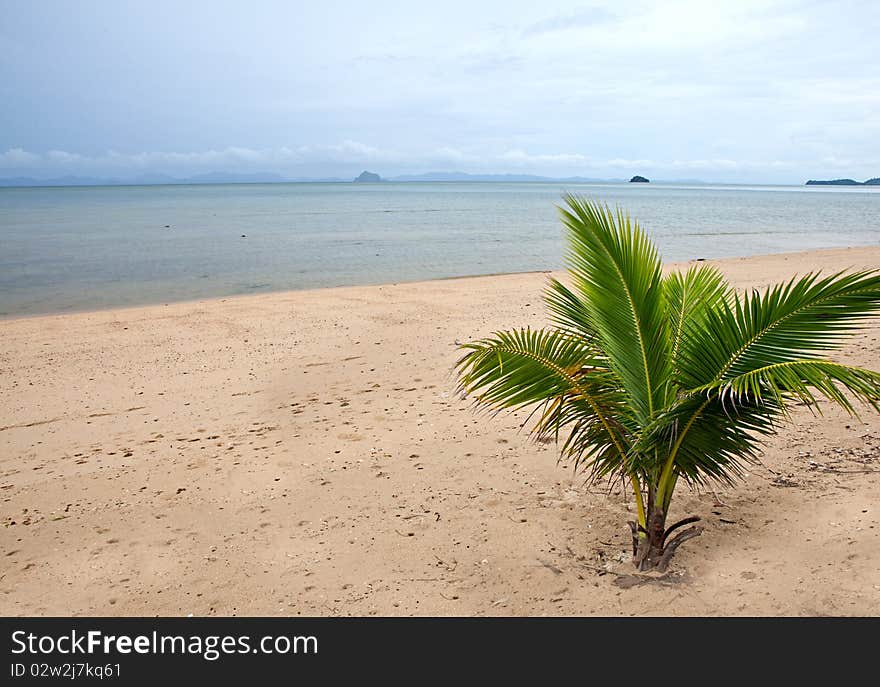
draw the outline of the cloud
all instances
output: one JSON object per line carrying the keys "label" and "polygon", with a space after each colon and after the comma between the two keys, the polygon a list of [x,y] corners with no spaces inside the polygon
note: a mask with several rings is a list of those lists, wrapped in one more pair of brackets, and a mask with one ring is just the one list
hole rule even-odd
{"label": "cloud", "polygon": [[41,160],[40,156],[26,151],[20,148],[14,148],[0,154],[0,168],[8,168],[13,169],[26,168],[36,164]]}
{"label": "cloud", "polygon": [[578,153],[531,154],[520,150],[509,150],[501,155],[499,159],[525,167],[555,165],[568,167],[572,165],[601,170],[624,170],[635,169],[679,171],[697,170],[714,171],[721,171],[775,169],[793,169],[798,163],[790,161],[772,160],[740,161],[722,158],[682,160],[678,159],[664,160],[641,158],[598,158]]}
{"label": "cloud", "polygon": [[530,154],[521,150],[518,149],[505,151],[500,157],[501,160],[523,166],[544,165],[587,165],[592,162],[590,158],[584,155],[576,153]]}
{"label": "cloud", "polygon": [[51,150],[46,153],[46,159],[51,163],[64,166],[82,164],[88,160],[81,155],[61,150]]}
{"label": "cloud", "polygon": [[846,170],[848,176],[859,176],[850,170],[880,168],[880,159],[828,156],[807,160],[756,159],[740,160],[720,157],[684,159],[611,157],[578,152],[530,152],[522,148],[513,148],[492,153],[446,146],[406,153],[349,140],[335,144],[288,146],[258,149],[234,146],[219,150],[181,152],[159,151],[126,154],[115,151],[93,156],[61,150],[51,150],[42,154],[15,148],[0,154],[0,172],[7,176],[35,175],[45,178],[57,175],[106,176],[125,178],[146,174],[166,174],[179,177],[210,172],[266,172],[292,176],[320,176],[306,170],[321,169],[325,175],[349,176],[355,169],[369,168],[386,176],[435,170],[487,173],[519,172],[553,176],[616,176],[643,173],[674,178],[698,176],[707,180],[719,179],[800,181],[799,170]]}
{"label": "cloud", "polygon": [[525,38],[574,29],[606,24],[614,20],[615,16],[607,10],[601,7],[590,7],[571,14],[551,16],[536,22],[524,28],[521,35]]}
{"label": "cloud", "polygon": [[[252,171],[283,170],[292,166],[314,163],[399,163],[409,160],[408,155],[392,150],[379,148],[354,141],[344,141],[339,144],[286,146],[258,149],[236,146],[213,150],[183,152],[171,151],[147,151],[128,154],[114,151],[92,156],[61,150],[50,150],[42,154],[15,148],[0,154],[0,170],[9,173],[23,172],[27,169],[39,168],[47,172],[58,171],[84,173],[140,173],[145,172],[184,173],[247,169]],[[437,157],[455,157],[450,150],[438,153]]]}

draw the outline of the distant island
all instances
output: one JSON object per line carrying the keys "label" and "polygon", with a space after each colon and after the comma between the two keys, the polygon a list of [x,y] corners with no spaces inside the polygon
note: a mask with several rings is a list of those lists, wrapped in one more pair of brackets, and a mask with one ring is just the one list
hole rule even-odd
{"label": "distant island", "polygon": [[635,175],[630,179],[630,183],[649,183],[649,179],[639,175]]}
{"label": "distant island", "polygon": [[381,177],[377,174],[368,171],[364,171],[353,181],[356,183],[361,182],[374,183],[382,181]]}
{"label": "distant island", "polygon": [[849,178],[844,179],[824,180],[808,180],[805,185],[822,185],[843,186],[880,185],[880,177],[868,179],[864,182],[860,182]]}

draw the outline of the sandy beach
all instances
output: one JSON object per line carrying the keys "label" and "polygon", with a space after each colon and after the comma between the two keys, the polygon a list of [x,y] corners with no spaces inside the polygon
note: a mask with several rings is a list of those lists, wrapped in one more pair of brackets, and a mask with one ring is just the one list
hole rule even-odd
{"label": "sandy beach", "polygon": [[[477,416],[456,393],[451,369],[460,343],[505,328],[544,323],[541,291],[548,275],[534,273],[379,286],[326,289],[0,321],[0,615],[880,615],[880,416],[867,409],[859,420],[828,406],[823,417],[800,407],[741,484],[714,492],[677,494],[671,517],[698,514],[707,530],[678,551],[670,576],[652,583],[632,576],[626,518],[632,504],[620,489],[591,486],[557,462],[554,445],[535,445],[519,427],[525,415]],[[870,247],[716,261],[738,288],[761,287],[801,271],[880,267],[880,247]],[[876,369],[880,364],[880,322],[873,321],[837,358]]]}

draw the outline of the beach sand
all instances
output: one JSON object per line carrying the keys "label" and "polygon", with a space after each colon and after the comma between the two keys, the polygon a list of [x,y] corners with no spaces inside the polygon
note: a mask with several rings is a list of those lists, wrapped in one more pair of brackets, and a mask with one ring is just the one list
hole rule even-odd
{"label": "beach sand", "polygon": [[[800,407],[740,485],[703,494],[679,488],[671,517],[703,516],[707,531],[680,548],[669,575],[653,583],[631,576],[628,527],[632,504],[620,489],[592,486],[557,463],[556,446],[533,444],[519,426],[526,415],[477,416],[454,392],[456,345],[499,329],[544,323],[541,291],[547,275],[534,273],[405,284],[307,291],[0,321],[0,612],[4,615],[671,615],[880,615],[880,416],[867,409],[859,421],[829,406],[821,418]],[[807,270],[880,267],[880,248],[872,247],[716,261],[737,287],[759,287]],[[858,364],[880,368],[880,322],[875,320],[837,356]]]}

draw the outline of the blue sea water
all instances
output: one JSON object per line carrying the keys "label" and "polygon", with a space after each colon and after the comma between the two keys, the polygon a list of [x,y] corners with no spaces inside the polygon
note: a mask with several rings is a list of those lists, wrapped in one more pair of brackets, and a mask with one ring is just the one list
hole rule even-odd
{"label": "blue sea water", "polygon": [[565,190],[625,208],[651,234],[667,261],[879,244],[880,240],[880,187],[719,186],[656,184],[465,183],[389,183],[369,184],[294,183],[264,184],[28,188],[0,188],[0,317],[70,311],[270,291],[393,282],[496,273],[556,269],[562,267],[563,235],[555,207]]}

